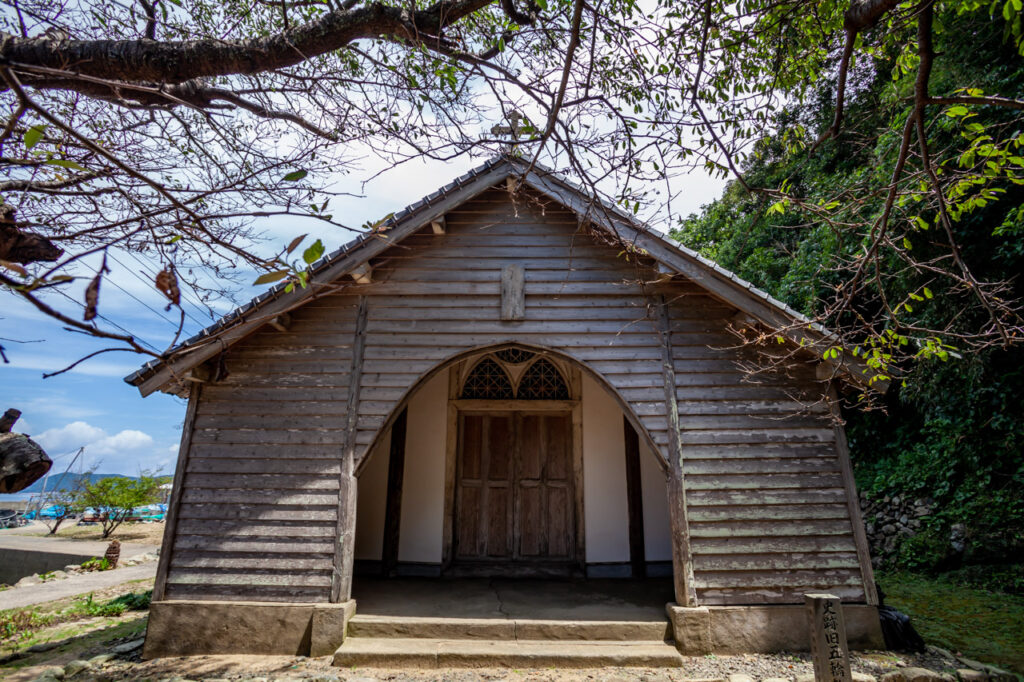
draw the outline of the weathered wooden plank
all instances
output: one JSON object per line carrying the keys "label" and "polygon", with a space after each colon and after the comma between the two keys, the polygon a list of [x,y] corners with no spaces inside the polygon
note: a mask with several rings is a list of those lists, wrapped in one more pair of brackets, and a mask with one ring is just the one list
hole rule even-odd
{"label": "weathered wooden plank", "polygon": [[732,588],[753,589],[768,587],[797,587],[818,586],[822,587],[841,586],[858,586],[860,581],[859,571],[846,569],[819,569],[815,570],[759,571],[703,571],[696,578],[698,589]]}
{"label": "weathered wooden plank", "polygon": [[344,443],[345,429],[288,429],[268,423],[265,428],[248,430],[240,429],[212,429],[196,430],[194,438],[196,443],[208,444],[215,443],[239,443],[243,444],[264,443],[295,444],[336,444],[340,446]]}
{"label": "weathered wooden plank", "polygon": [[333,459],[301,459],[292,457],[271,459],[254,459],[211,457],[189,459],[187,472],[235,474],[300,474],[326,476],[339,474],[341,467],[341,459],[340,454]]}
{"label": "weathered wooden plank", "polygon": [[253,519],[233,520],[181,519],[179,526],[179,533],[191,535],[238,536],[254,536],[272,538],[280,537],[323,538],[332,538],[334,534],[334,522],[306,521],[288,522],[284,521],[262,522]]}
{"label": "weathered wooden plank", "polygon": [[723,522],[699,522],[690,520],[690,533],[695,538],[724,537],[768,537],[812,535],[852,535],[849,519],[809,519],[789,520],[767,519],[762,521],[754,520],[747,520]]}
{"label": "weathered wooden plank", "polygon": [[213,535],[192,535],[181,533],[178,538],[176,550],[200,550],[210,552],[237,553],[241,552],[254,553],[261,556],[265,554],[294,554],[298,555],[325,554],[333,555],[334,544],[332,538],[280,537],[264,538],[236,537]]}
{"label": "weathered wooden plank", "polygon": [[[321,373],[262,372],[258,373],[247,373],[235,372],[229,368],[231,372],[230,378],[218,387],[226,390],[234,386],[241,391],[253,386],[282,387],[317,387],[344,388],[348,387],[349,377],[347,373],[330,373],[325,371]],[[317,367],[310,367],[307,369],[315,371]]]}
{"label": "weathered wooden plank", "polygon": [[774,554],[778,555],[795,552],[856,552],[852,535],[832,535],[830,536],[742,536],[725,538],[721,537],[702,537],[693,539],[693,554],[698,555],[743,554]]}
{"label": "weathered wooden plank", "polygon": [[807,474],[761,474],[753,475],[737,474],[710,476],[695,476],[687,481],[687,491],[696,490],[730,490],[767,488],[841,488],[842,484],[841,474],[837,473]]}
{"label": "weathered wooden plank", "polygon": [[[438,336],[442,342],[456,341],[452,337],[498,334],[507,334],[511,331],[518,335],[536,334],[540,335],[581,334],[596,335],[600,337],[589,345],[599,345],[605,337],[628,335],[652,337],[648,343],[657,344],[656,332],[649,320],[638,318],[615,320],[591,320],[537,319],[530,315],[528,320],[516,321],[521,318],[498,319],[496,314],[493,318],[482,316],[474,320],[429,319],[417,320],[369,320],[368,331],[372,338],[387,338],[386,334],[398,334],[431,338]],[[310,330],[311,338],[334,333],[329,331]],[[693,327],[693,333],[705,334],[704,330]],[[732,368],[735,374],[740,371]],[[413,345],[431,345],[422,343]]]}
{"label": "weathered wooden plank", "polygon": [[696,506],[691,498],[689,519],[693,522],[724,522],[750,520],[844,519],[848,518],[844,504],[781,504],[771,505],[749,504],[745,506]]}
{"label": "weathered wooden plank", "polygon": [[211,568],[216,569],[242,569],[248,571],[276,569],[291,570],[308,570],[331,571],[331,557],[328,553],[315,558],[287,556],[280,558],[254,554],[235,556],[210,556],[195,552],[179,552],[171,563],[174,568],[193,569]]}
{"label": "weathered wooden plank", "polygon": [[181,505],[182,495],[185,488],[185,471],[191,448],[191,441],[202,393],[202,385],[196,385],[190,392],[174,475],[172,482],[172,492],[169,502],[162,543],[163,550],[159,559],[152,597],[157,600],[164,600],[170,563],[177,544],[178,524],[178,511]]}
{"label": "weathered wooden plank", "polygon": [[816,442],[829,443],[834,442],[834,433],[831,429],[817,428],[799,428],[793,429],[783,428],[771,429],[761,428],[759,429],[741,429],[717,431],[685,431],[682,435],[683,443],[687,445],[694,444],[746,444],[769,443],[805,443]]}
{"label": "weathered wooden plank", "polygon": [[[274,429],[284,425],[296,429],[336,429],[344,427],[344,411],[325,414],[315,407],[315,403],[308,405],[307,411],[301,411],[297,414],[287,414],[287,419],[282,419],[282,413],[249,408],[247,413],[221,414],[203,414],[197,420],[197,428],[201,430],[256,430]],[[246,402],[235,404],[241,407],[252,405]],[[335,450],[335,456],[341,455],[339,451]],[[273,402],[267,401],[268,406]]]}
{"label": "weathered wooden plank", "polygon": [[668,478],[667,491],[668,495],[673,563],[673,582],[676,601],[680,606],[692,607],[697,605],[691,549],[691,531],[688,519],[687,486],[684,476],[683,462],[684,444],[680,430],[678,408],[675,395],[676,377],[672,358],[674,341],[668,318],[668,307],[663,298],[659,304],[662,365],[665,401],[668,423],[667,464]]}
{"label": "weathered wooden plank", "polygon": [[695,571],[753,571],[758,570],[769,571],[809,570],[824,569],[856,569],[858,566],[856,552],[812,552],[802,553],[790,552],[781,554],[734,554],[710,555],[694,554]]}
{"label": "weathered wooden plank", "polygon": [[241,489],[206,489],[189,487],[183,493],[182,504],[197,504],[214,503],[236,505],[293,505],[303,507],[310,507],[336,504],[337,494],[330,491],[322,491],[318,494],[289,491],[271,491],[260,489],[251,490]]}
{"label": "weathered wooden plank", "polygon": [[192,488],[224,489],[229,488],[283,490],[337,490],[337,480],[330,477],[288,474],[215,474],[191,473],[187,475],[185,485]]}
{"label": "weathered wooden plank", "polygon": [[[418,282],[425,283],[448,282],[494,282],[508,267],[524,267],[516,260],[502,267],[494,267],[493,262],[488,269],[476,268],[460,268],[454,271],[434,268],[424,268],[396,267],[374,272],[381,282]],[[544,268],[526,269],[524,281],[531,284],[542,283],[616,282],[637,283],[651,280],[650,271],[634,271],[620,267],[595,267],[588,269],[570,268],[566,269]],[[723,308],[723,318],[727,317]]]}
{"label": "weathered wooden plank", "polygon": [[813,442],[811,443],[777,443],[720,445],[716,444],[690,445],[686,451],[686,459],[760,459],[826,457],[835,460],[835,453],[830,444]]}
{"label": "weathered wooden plank", "polygon": [[321,573],[292,571],[285,574],[277,574],[252,570],[215,572],[208,570],[198,570],[187,568],[179,568],[172,573],[168,582],[178,585],[196,585],[211,586],[220,585],[243,586],[310,587],[330,587],[331,578],[328,570]]}
{"label": "weathered wooden plank", "polygon": [[334,505],[330,504],[318,507],[277,504],[200,503],[183,503],[181,510],[181,518],[217,520],[287,521],[335,521],[336,511]]}
{"label": "weathered wooden plank", "polygon": [[719,505],[731,506],[736,505],[751,505],[764,508],[770,505],[787,504],[832,504],[841,503],[845,500],[842,488],[831,488],[809,489],[804,488],[782,489],[754,489],[737,490],[688,490],[688,500],[692,508]]}
{"label": "weathered wooden plank", "polygon": [[[364,285],[354,285],[346,290],[352,293],[371,296],[438,295],[471,296],[478,295],[489,296],[500,295],[500,281],[492,282],[381,282]],[[627,281],[557,282],[532,282],[527,280],[525,292],[527,296],[550,295],[600,295],[604,294],[641,296],[665,290],[668,286],[656,283],[647,283],[641,284]]]}
{"label": "weathered wooden plank", "polygon": [[299,602],[310,603],[321,602],[326,599],[326,588],[314,587],[237,586],[215,585],[173,585],[168,588],[167,598],[174,600],[217,600],[275,602],[295,603]]}
{"label": "weathered wooden plank", "polygon": [[735,459],[684,459],[684,467],[688,476],[732,474],[776,474],[819,473],[823,472],[840,473],[839,461],[834,457],[819,457],[817,458],[790,458],[743,460]]}
{"label": "weathered wooden plank", "polygon": [[360,396],[363,361],[367,340],[366,328],[369,315],[369,302],[364,296],[359,302],[357,317],[358,324],[354,334],[350,389],[347,398],[347,421],[341,469],[337,478],[338,494],[335,533],[335,548],[331,583],[330,600],[335,603],[348,601],[351,597],[356,532],[357,484],[355,463],[357,446],[356,435],[359,423]]}
{"label": "weathered wooden plank", "polygon": [[829,404],[833,420],[836,448],[840,463],[849,517],[852,525],[860,565],[863,587],[867,604],[879,605],[879,597],[875,584],[869,548],[863,522],[845,433],[838,402],[838,394],[834,384],[829,387]]}

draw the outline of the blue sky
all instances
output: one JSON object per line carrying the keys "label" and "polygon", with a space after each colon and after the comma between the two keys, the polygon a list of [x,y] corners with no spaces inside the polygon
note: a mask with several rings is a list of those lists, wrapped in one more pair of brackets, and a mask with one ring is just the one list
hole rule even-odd
{"label": "blue sky", "polygon": [[[90,352],[107,346],[101,341],[63,330],[58,322],[46,318],[10,294],[0,293],[0,343],[11,363],[0,365],[0,410],[15,406],[24,414],[13,430],[32,435],[55,461],[53,472],[63,471],[78,448],[84,447],[85,470],[95,467],[99,473],[137,474],[140,470],[173,472],[186,402],[160,393],[142,399],[136,389],[121,381],[147,359],[132,353],[108,353],[87,361],[67,373],[44,380],[41,374],[62,368]],[[108,262],[112,272],[101,288],[100,313],[156,348],[165,348],[172,338],[176,322],[163,309],[166,300],[149,284],[150,265],[123,254]],[[340,182],[338,187],[364,196],[332,199],[333,214],[344,216],[344,223],[356,226],[398,210],[442,186],[484,160],[479,158],[449,163],[408,163],[388,172],[363,189],[350,179],[351,188]],[[257,226],[266,232],[275,251],[299,234],[310,232],[310,240],[320,237],[329,253],[355,236],[350,232],[297,220],[269,219]],[[697,174],[683,180],[687,189],[674,204],[675,213],[684,215],[715,199],[725,183]],[[183,333],[185,338],[212,321],[197,308],[189,308],[190,318]],[[218,307],[224,313],[259,292],[248,287]]]}

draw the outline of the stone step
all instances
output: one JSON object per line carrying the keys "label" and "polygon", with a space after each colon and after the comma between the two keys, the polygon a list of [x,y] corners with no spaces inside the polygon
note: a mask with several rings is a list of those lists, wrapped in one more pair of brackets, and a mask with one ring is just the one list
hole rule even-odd
{"label": "stone step", "polygon": [[354,637],[379,638],[493,640],[602,641],[646,641],[660,642],[670,637],[669,622],[665,621],[587,621],[483,618],[451,618],[363,615],[358,613],[348,622],[348,635]]}
{"label": "stone step", "polygon": [[610,666],[659,667],[680,667],[684,661],[673,645],[660,641],[588,641],[490,640],[350,637],[334,654],[333,665],[347,667],[388,668],[503,667],[532,667],[586,668]]}

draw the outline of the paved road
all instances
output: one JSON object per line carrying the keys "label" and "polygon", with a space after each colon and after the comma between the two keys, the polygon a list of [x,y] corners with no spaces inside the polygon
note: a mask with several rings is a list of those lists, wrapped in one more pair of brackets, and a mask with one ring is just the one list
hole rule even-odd
{"label": "paved road", "polygon": [[[0,551],[7,550],[24,550],[50,552],[64,554],[83,554],[91,556],[103,556],[108,546],[108,541],[96,540],[81,540],[66,538],[17,534],[11,531],[19,531],[24,532],[25,528],[0,530]],[[140,554],[154,552],[158,549],[159,545],[128,542],[121,542],[121,556],[123,560]]]}
{"label": "paved road", "polygon": [[54,581],[33,586],[14,588],[0,592],[0,609],[18,608],[81,594],[114,586],[131,581],[155,577],[157,565],[156,560],[139,565],[102,572],[96,572],[74,575],[66,579]]}

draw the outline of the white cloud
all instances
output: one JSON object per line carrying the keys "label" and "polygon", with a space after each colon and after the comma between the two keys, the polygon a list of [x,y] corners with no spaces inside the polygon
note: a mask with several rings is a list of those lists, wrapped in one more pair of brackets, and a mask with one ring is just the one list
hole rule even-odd
{"label": "white cloud", "polygon": [[86,461],[91,465],[98,465],[102,473],[121,473],[134,474],[140,469],[167,469],[168,458],[159,456],[162,450],[148,433],[133,429],[126,429],[110,436],[105,430],[83,421],[75,421],[58,428],[45,431],[34,438],[54,459],[84,446]]}
{"label": "white cloud", "polygon": [[87,447],[89,452],[93,456],[115,455],[127,451],[135,451],[152,447],[154,442],[153,438],[144,432],[136,430],[123,430],[115,435],[103,438]]}
{"label": "white cloud", "polygon": [[50,429],[34,436],[34,440],[46,450],[57,454],[62,453],[92,444],[107,437],[106,433],[103,429],[91,425],[83,421],[74,421],[60,428]]}

